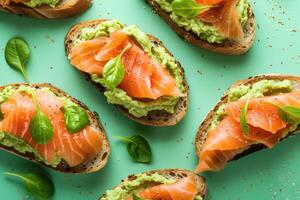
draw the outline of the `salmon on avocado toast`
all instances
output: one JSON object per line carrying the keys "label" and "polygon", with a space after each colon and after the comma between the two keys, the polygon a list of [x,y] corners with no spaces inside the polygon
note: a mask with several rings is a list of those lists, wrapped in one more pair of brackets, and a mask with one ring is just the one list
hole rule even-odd
{"label": "salmon on avocado toast", "polygon": [[205,183],[204,178],[197,175],[192,172],[186,170],[180,169],[169,169],[165,170],[159,170],[151,171],[139,174],[131,175],[126,179],[122,181],[122,183],[113,189],[107,190],[103,196],[98,200],[132,200],[136,199],[153,200],[204,200],[206,193],[206,187]]}
{"label": "salmon on avocado toast", "polygon": [[88,110],[86,106],[66,94],[62,91],[49,84],[37,84],[33,85],[19,84],[0,87],[0,148],[7,151],[18,155],[59,171],[77,173],[86,173],[96,171],[100,169],[106,164],[109,154],[109,144],[104,131],[100,123],[94,114]]}
{"label": "salmon on avocado toast", "polygon": [[200,161],[196,169],[196,173],[208,171],[218,171],[224,168],[229,161],[235,159],[266,147],[272,148],[283,139],[291,135],[297,131],[300,123],[300,77],[284,75],[264,75],[237,82],[228,90],[217,105],[208,115],[199,128],[195,141],[196,151]]}
{"label": "salmon on avocado toast", "polygon": [[143,124],[158,126],[173,125],[179,122],[185,114],[187,109],[188,87],[185,79],[184,72],[180,65],[168,51],[162,46],[161,42],[152,36],[145,34],[136,25],[126,26],[115,20],[96,20],[82,23],[74,26],[69,32],[65,42],[67,54],[71,64],[79,70],[93,82],[98,86],[103,89],[108,102],[119,106],[124,113],[131,118]]}
{"label": "salmon on avocado toast", "polygon": [[1,10],[19,15],[24,15],[36,18],[45,19],[54,19],[59,18],[70,17],[79,14],[83,12],[89,8],[92,2],[91,0],[0,0],[0,10]]}
{"label": "salmon on avocado toast", "polygon": [[255,32],[254,16],[248,0],[146,0],[152,7],[184,40],[193,44],[201,48],[207,49],[216,52],[232,55],[237,55],[246,53],[250,48],[254,42]]}

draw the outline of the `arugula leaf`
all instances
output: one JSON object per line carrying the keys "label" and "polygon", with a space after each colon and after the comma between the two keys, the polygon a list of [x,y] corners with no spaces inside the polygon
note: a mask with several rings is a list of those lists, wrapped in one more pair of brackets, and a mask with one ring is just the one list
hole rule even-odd
{"label": "arugula leaf", "polygon": [[133,192],[132,198],[133,196],[133,200],[145,200],[139,197],[134,193]]}
{"label": "arugula leaf", "polygon": [[248,107],[249,102],[250,98],[248,98],[245,104],[240,113],[240,126],[244,134],[247,135],[249,134],[249,127],[247,123],[247,118],[246,118]]}
{"label": "arugula leaf", "polygon": [[29,82],[26,71],[25,70],[25,65],[29,59],[30,55],[30,49],[27,43],[24,39],[17,37],[13,37],[15,38],[11,38],[7,43],[5,49],[5,58],[8,65],[12,68],[21,72],[26,82],[29,83]]}
{"label": "arugula leaf", "polygon": [[173,12],[178,15],[182,17],[189,18],[194,18],[198,16],[198,15],[212,7],[211,5],[207,6],[208,5],[202,5],[198,4],[195,0],[174,0],[171,5]]}
{"label": "arugula leaf", "polygon": [[31,173],[19,173],[5,172],[7,173],[3,173],[8,176],[12,176],[17,178],[21,180],[25,186],[26,190],[33,196],[37,199],[43,200],[48,199],[49,199],[53,196],[55,192],[55,188],[54,185],[51,180],[47,177],[39,174]]}
{"label": "arugula leaf", "polygon": [[121,59],[123,55],[132,45],[130,43],[129,45],[125,47],[121,53],[116,57],[107,62],[104,67],[103,72],[103,79],[102,81],[105,87],[113,89],[114,88],[120,84],[124,78],[125,74],[125,67],[123,63],[122,64],[122,59]]}
{"label": "arugula leaf", "polygon": [[34,140],[37,144],[47,144],[53,136],[54,132],[53,127],[50,120],[47,115],[46,115],[38,108],[33,118],[31,119],[29,127],[30,133],[30,134]]}
{"label": "arugula leaf", "polygon": [[127,137],[121,136],[113,136],[118,139],[119,139],[124,142],[127,143],[127,149],[130,155],[136,162],[145,163],[150,163],[152,158],[152,154],[150,145],[147,140],[143,137],[139,135],[134,135],[132,136]]}
{"label": "arugula leaf", "polygon": [[69,133],[76,133],[80,131],[88,125],[90,124],[89,116],[88,115],[85,110],[80,107],[76,105],[73,105],[69,106],[65,106],[61,109],[64,113],[64,115],[66,127]]}

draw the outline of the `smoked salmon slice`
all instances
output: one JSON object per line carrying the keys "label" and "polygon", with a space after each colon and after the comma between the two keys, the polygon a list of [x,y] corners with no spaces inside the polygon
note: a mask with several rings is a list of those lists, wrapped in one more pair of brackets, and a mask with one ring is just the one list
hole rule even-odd
{"label": "smoked salmon slice", "polygon": [[237,6],[238,0],[228,0],[224,1],[216,0],[197,0],[198,3],[206,5],[216,5],[204,12],[199,15],[199,19],[204,22],[212,24],[219,32],[221,35],[227,38],[240,41],[244,38],[244,33],[243,28],[240,22],[240,14],[237,8]]}
{"label": "smoked salmon slice", "polygon": [[183,96],[182,92],[177,88],[175,79],[164,66],[150,56],[131,38],[121,30],[111,33],[110,37],[102,37],[92,40],[80,43],[70,55],[71,64],[82,71],[91,74],[97,74],[101,76],[104,67],[107,62],[117,56],[129,45],[131,47],[122,55],[122,62],[125,68],[125,75],[123,80],[118,87],[124,90],[130,97],[144,99],[156,99],[163,96]]}
{"label": "smoked salmon slice", "polygon": [[200,162],[196,169],[197,173],[208,171],[218,171],[224,168],[228,161],[232,159],[241,152],[250,147],[250,145],[259,143],[271,148],[279,142],[285,135],[285,131],[289,126],[289,124],[280,118],[278,106],[291,106],[300,108],[300,90],[295,90],[293,92],[258,98],[251,99],[249,102],[246,118],[250,130],[248,135],[243,133],[240,124],[240,113],[245,104],[246,100],[240,100],[226,104],[225,107],[226,116],[219,122],[217,126],[208,132],[208,136],[203,145],[201,150],[198,155]]}
{"label": "smoked salmon slice", "polygon": [[29,127],[30,122],[36,111],[36,106],[31,96],[24,92],[15,92],[8,100],[1,104],[1,110],[5,118],[0,123],[0,130],[15,137],[22,139],[34,149],[36,150],[43,159],[50,163],[54,162],[57,157],[61,158],[67,162],[70,167],[74,167],[95,156],[102,151],[103,139],[99,130],[89,125],[79,132],[74,134],[71,134],[67,131],[64,119],[64,115],[61,109],[63,105],[63,102],[55,96],[49,92],[38,89],[36,91],[36,97],[41,109],[49,118],[53,126],[54,134],[51,140],[46,144],[37,144],[32,138],[30,134]]}
{"label": "smoked salmon slice", "polygon": [[[139,192],[137,196],[143,199],[152,200],[194,200],[198,192],[197,190],[197,186],[196,181],[194,176],[189,176],[185,178],[183,178],[172,184],[163,184],[156,186],[151,187]],[[132,200],[132,198],[127,199]]]}

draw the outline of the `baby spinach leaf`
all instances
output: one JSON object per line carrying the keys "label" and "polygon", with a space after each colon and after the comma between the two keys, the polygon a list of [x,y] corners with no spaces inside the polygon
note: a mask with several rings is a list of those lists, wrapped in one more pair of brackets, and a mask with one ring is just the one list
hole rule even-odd
{"label": "baby spinach leaf", "polygon": [[29,82],[28,79],[27,74],[25,70],[25,65],[29,59],[30,53],[30,49],[27,43],[24,39],[17,37],[13,37],[15,38],[11,38],[7,43],[5,49],[5,58],[8,65],[14,69],[20,71],[22,74],[24,78],[27,83]]}
{"label": "baby spinach leaf", "polygon": [[15,177],[21,180],[25,186],[26,190],[34,197],[37,199],[44,200],[49,199],[53,196],[55,192],[55,188],[54,185],[50,179],[46,176],[40,175],[42,174],[30,173],[18,173],[6,172],[5,175]]}
{"label": "baby spinach leaf", "polygon": [[247,118],[246,118],[248,107],[249,102],[250,98],[248,98],[245,104],[240,113],[240,126],[244,134],[247,135],[249,134],[249,127],[247,123]]}
{"label": "baby spinach leaf", "polygon": [[89,117],[85,110],[82,108],[76,105],[73,105],[69,106],[65,106],[61,109],[64,113],[64,115],[66,127],[69,133],[76,133],[80,131],[88,125],[90,124]]}
{"label": "baby spinach leaf", "polygon": [[134,135],[132,136],[127,137],[121,136],[115,136],[115,138],[119,139],[124,142],[127,143],[127,149],[130,155],[136,162],[145,163],[150,163],[152,158],[152,154],[150,145],[147,140],[143,137],[139,135]]}
{"label": "baby spinach leaf", "polygon": [[102,81],[105,87],[110,88],[114,88],[118,86],[122,81],[124,79],[125,73],[125,68],[123,63],[122,62],[122,55],[133,45],[127,45],[123,50],[118,56],[112,59],[105,64],[103,71],[103,79]]}
{"label": "baby spinach leaf", "polygon": [[50,120],[47,115],[46,115],[38,108],[34,116],[31,120],[29,127],[31,136],[37,144],[47,144],[52,137],[54,132],[53,127]]}
{"label": "baby spinach leaf", "polygon": [[139,197],[134,193],[133,192],[132,198],[133,196],[133,200],[145,200]]}
{"label": "baby spinach leaf", "polygon": [[195,0],[174,0],[171,5],[173,12],[178,15],[182,17],[189,18],[194,18],[196,17],[204,11],[205,11],[213,6],[202,5],[198,4]]}

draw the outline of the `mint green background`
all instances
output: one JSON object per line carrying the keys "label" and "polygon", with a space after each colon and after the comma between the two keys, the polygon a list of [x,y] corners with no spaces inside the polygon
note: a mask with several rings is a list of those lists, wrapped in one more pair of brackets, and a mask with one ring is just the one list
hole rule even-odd
{"label": "mint green background", "polygon": [[[94,5],[84,14],[76,18],[63,20],[47,21],[37,20],[4,13],[0,13],[0,85],[23,81],[22,77],[16,72],[9,68],[4,61],[3,50],[8,39],[13,36],[22,36],[28,41],[32,50],[32,56],[27,66],[29,77],[32,82],[50,82],[63,89],[75,97],[84,102],[93,110],[98,112],[110,139],[112,152],[109,163],[102,171],[88,175],[71,175],[61,174],[51,170],[46,170],[51,176],[56,186],[56,193],[54,199],[91,200],[97,198],[107,189],[112,187],[129,174],[153,169],[178,167],[192,169],[196,166],[197,161],[194,151],[193,140],[199,124],[210,109],[217,101],[228,86],[236,80],[263,73],[283,73],[300,75],[300,24],[299,0],[266,0],[252,1],[256,16],[257,28],[257,37],[251,51],[246,56],[232,57],[215,54],[197,48],[184,42],[156,15],[149,8],[142,0],[94,0]],[[70,27],[77,22],[98,18],[119,19],[128,24],[137,24],[143,30],[160,38],[182,64],[185,69],[191,91],[190,102],[190,108],[185,118],[179,125],[168,128],[155,128],[143,126],[127,119],[113,106],[107,104],[104,97],[98,91],[82,78],[78,72],[70,66],[64,52],[63,43],[64,37]],[[271,150],[265,150],[229,164],[223,172],[206,174],[209,189],[209,200],[271,200],[275,199],[286,200],[300,199],[300,137],[291,137]],[[36,165],[4,152],[0,152],[0,199],[20,200],[27,195],[21,185],[3,176],[3,172],[12,170],[23,171],[45,170]],[[111,137],[115,135],[128,135],[138,133],[146,137],[151,143],[153,151],[153,164],[147,165],[134,163],[128,155],[125,146]],[[298,32],[291,32],[294,28]]]}

